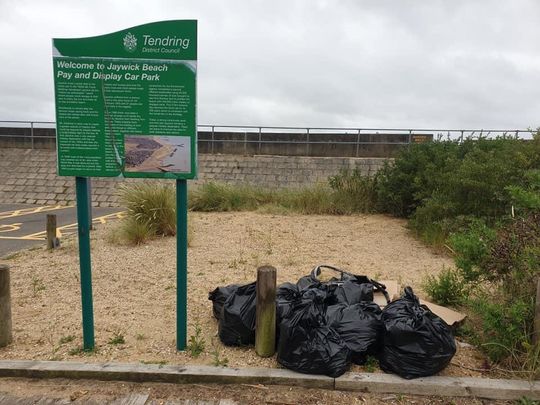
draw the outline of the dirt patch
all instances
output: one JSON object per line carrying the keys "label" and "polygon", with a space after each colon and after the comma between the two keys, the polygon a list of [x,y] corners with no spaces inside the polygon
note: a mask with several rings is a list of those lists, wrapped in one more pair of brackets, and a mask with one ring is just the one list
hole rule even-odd
{"label": "dirt patch", "polygon": [[149,395],[147,404],[185,404],[190,400],[194,403],[217,403],[220,399],[241,405],[309,405],[362,404],[418,404],[452,404],[457,405],[510,404],[514,401],[489,401],[471,398],[448,398],[385,394],[371,394],[355,392],[347,392],[284,386],[245,385],[185,384],[106,382],[100,382],[89,380],[43,380],[6,378],[0,380],[0,393],[8,394],[10,399],[33,398],[35,403],[44,398],[73,401],[77,403],[102,404],[115,399],[119,402],[131,394],[140,394]]}
{"label": "dirt patch", "polygon": [[[82,340],[78,257],[76,239],[64,241],[62,248],[53,252],[42,250],[27,252],[10,261],[12,268],[12,302],[14,333],[14,343],[0,350],[0,359],[43,359],[101,361],[207,364],[226,359],[231,367],[278,367],[275,358],[263,359],[257,357],[252,348],[227,348],[220,343],[217,334],[217,323],[212,314],[207,292],[221,285],[254,281],[256,267],[270,263],[278,268],[278,282],[293,281],[306,274],[317,264],[331,264],[358,274],[364,274],[376,279],[397,279],[402,286],[410,285],[422,296],[420,285],[425,275],[439,272],[444,267],[452,266],[452,260],[427,248],[408,234],[405,221],[383,216],[283,216],[253,213],[189,213],[194,235],[189,252],[188,296],[189,336],[200,326],[205,344],[205,351],[197,359],[175,350],[175,306],[176,242],[174,238],[160,239],[136,248],[112,245],[106,238],[112,224],[101,227],[92,233],[92,253],[95,324],[97,352],[86,354],[76,351]],[[482,368],[485,359],[476,349],[459,345],[457,355],[442,375],[481,375],[475,369]],[[362,367],[354,366],[352,370],[361,371]]]}

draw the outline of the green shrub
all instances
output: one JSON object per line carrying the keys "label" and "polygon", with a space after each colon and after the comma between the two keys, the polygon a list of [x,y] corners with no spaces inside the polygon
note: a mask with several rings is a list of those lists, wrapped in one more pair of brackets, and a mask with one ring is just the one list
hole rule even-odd
{"label": "green shrub", "polygon": [[361,213],[369,213],[375,210],[377,196],[376,189],[376,182],[375,177],[363,176],[358,168],[353,169],[355,170],[342,169],[337,175],[329,177],[328,181],[329,185],[333,191],[332,197],[336,213],[342,214]]}
{"label": "green shrub", "polygon": [[425,279],[422,287],[429,296],[437,303],[441,305],[457,306],[463,304],[467,291],[467,286],[459,272],[453,269],[443,269],[440,274],[436,276],[430,275]]}
{"label": "green shrub", "polygon": [[469,301],[469,305],[473,313],[473,320],[477,319],[474,329],[477,336],[477,341],[484,352],[495,362],[505,361],[508,366],[521,368],[530,348],[530,343],[533,314],[532,299],[526,300],[516,299],[509,302],[502,297],[495,297],[491,293],[482,295]]}
{"label": "green shrub", "polygon": [[487,276],[483,270],[482,266],[487,259],[490,253],[490,246],[495,238],[495,231],[490,228],[481,220],[474,220],[470,225],[466,232],[454,234],[449,239],[449,243],[455,253],[455,261],[456,265],[461,272],[462,277],[466,281],[475,281],[482,277]]}

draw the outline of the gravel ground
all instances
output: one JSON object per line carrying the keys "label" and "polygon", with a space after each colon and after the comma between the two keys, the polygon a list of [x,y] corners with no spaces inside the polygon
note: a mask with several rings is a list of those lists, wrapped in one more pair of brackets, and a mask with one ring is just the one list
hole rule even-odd
{"label": "gravel ground", "polygon": [[[275,358],[263,359],[256,356],[252,348],[226,348],[217,339],[217,323],[212,314],[208,293],[217,286],[254,281],[256,267],[266,263],[278,268],[278,282],[293,281],[306,274],[317,264],[331,264],[358,274],[364,274],[379,280],[396,279],[402,286],[410,285],[422,296],[420,285],[425,275],[439,272],[444,267],[452,266],[452,260],[427,248],[408,234],[405,221],[380,215],[360,216],[331,216],[273,215],[248,213],[190,213],[190,225],[193,231],[188,268],[188,336],[194,335],[196,326],[202,328],[200,337],[205,343],[205,351],[197,358],[175,351],[175,238],[160,239],[139,247],[116,246],[108,239],[113,223],[102,226],[92,233],[92,254],[95,325],[97,351],[88,355],[78,350],[82,341],[77,240],[65,240],[60,249],[50,253],[41,248],[23,252],[7,261],[12,267],[12,300],[14,343],[0,350],[0,359],[38,359],[139,362],[181,364],[213,364],[218,359],[234,367],[278,367]],[[459,345],[458,353],[442,375],[477,376],[482,374],[474,369],[482,368],[484,357],[472,347]],[[362,367],[354,366],[352,371],[362,371]]]}

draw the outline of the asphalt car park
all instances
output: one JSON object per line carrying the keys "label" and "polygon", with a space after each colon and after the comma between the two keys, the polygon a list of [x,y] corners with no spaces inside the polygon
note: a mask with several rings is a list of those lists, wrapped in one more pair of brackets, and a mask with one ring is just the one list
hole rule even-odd
{"label": "asphalt car park", "polygon": [[[0,257],[4,257],[12,252],[31,247],[37,245],[46,243],[46,220],[47,214],[55,214],[57,218],[57,236],[61,241],[63,237],[77,232],[77,220],[76,207],[72,206],[50,205],[10,204],[0,203]],[[111,220],[121,218],[124,214],[120,208],[102,207],[96,207],[92,208],[93,225],[104,223]]]}

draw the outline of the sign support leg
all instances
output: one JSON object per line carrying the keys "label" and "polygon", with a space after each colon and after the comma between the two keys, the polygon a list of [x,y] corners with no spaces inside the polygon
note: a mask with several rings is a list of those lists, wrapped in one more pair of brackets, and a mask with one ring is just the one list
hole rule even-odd
{"label": "sign support leg", "polygon": [[84,177],[76,177],[76,188],[77,212],[79,249],[82,308],[83,338],[83,349],[87,351],[94,349],[94,331],[93,308],[91,269],[90,246],[90,232],[89,209],[88,205],[89,201],[89,179]]}
{"label": "sign support leg", "polygon": [[187,213],[188,209],[187,204],[187,181],[179,179],[176,183],[177,231],[177,306],[177,350],[185,350],[187,341]]}

